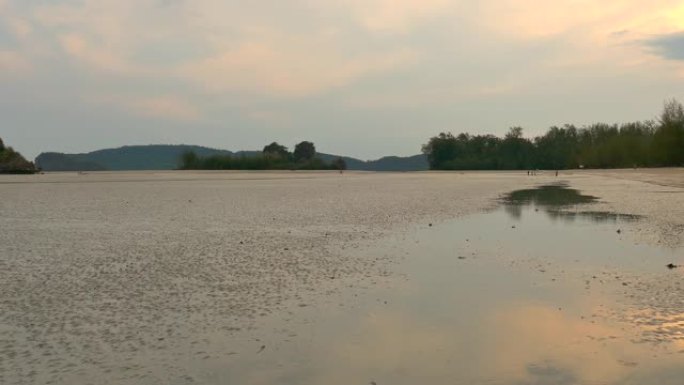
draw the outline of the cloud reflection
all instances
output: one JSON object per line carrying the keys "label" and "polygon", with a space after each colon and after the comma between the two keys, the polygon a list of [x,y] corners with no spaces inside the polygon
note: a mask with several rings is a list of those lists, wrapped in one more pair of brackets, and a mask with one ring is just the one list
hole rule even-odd
{"label": "cloud reflection", "polygon": [[[419,313],[380,310],[327,332],[331,335],[316,335],[320,340],[310,346],[310,350],[298,350],[298,366],[286,354],[278,359],[279,365],[260,364],[258,372],[252,367],[243,373],[248,377],[238,377],[242,384],[323,384],[338,385],[371,383],[400,385],[421,383],[440,384],[464,383],[506,385],[636,384],[633,378],[640,378],[644,383],[679,384],[675,380],[682,371],[680,356],[666,355],[654,358],[651,346],[632,343],[619,324],[613,325],[596,318],[583,319],[575,314],[544,304],[512,301],[505,304],[487,304],[482,318],[472,319],[468,329],[447,319],[429,318]],[[577,305],[588,314],[600,311],[593,301]],[[481,313],[462,310],[461,317],[472,318]]]}

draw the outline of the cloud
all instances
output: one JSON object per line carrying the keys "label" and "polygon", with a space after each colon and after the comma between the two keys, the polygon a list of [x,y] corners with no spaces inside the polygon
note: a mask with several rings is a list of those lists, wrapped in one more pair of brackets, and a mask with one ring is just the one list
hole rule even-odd
{"label": "cloud", "polygon": [[[553,70],[570,67],[604,66],[608,62],[642,66],[644,56],[636,47],[622,44],[666,21],[671,25],[676,22],[677,2],[660,0],[646,4],[637,0],[629,0],[600,4],[587,0],[560,0],[559,4],[508,0],[480,2],[476,5],[452,0],[365,0],[295,1],[285,6],[262,2],[240,6],[234,1],[200,0],[196,2],[145,0],[134,2],[106,0],[85,0],[78,3],[57,3],[35,6],[21,16],[30,15],[32,19],[15,28],[31,34],[31,21],[56,32],[61,47],[77,64],[93,70],[137,77],[181,79],[200,91],[213,94],[241,92],[271,97],[304,97],[331,92],[379,75],[383,76],[408,70],[421,71],[420,62],[426,57],[440,60],[443,66],[463,67],[467,56],[480,57],[485,70],[489,64],[521,57],[511,48],[540,41],[549,46],[563,49],[537,50],[532,63],[519,67],[522,72],[535,65]],[[476,81],[479,72],[474,72],[473,80],[460,88],[460,94],[471,92],[474,98],[510,93],[510,78]],[[461,46],[464,56],[447,60],[441,50]],[[428,27],[440,33],[439,39],[421,41],[421,30]],[[506,43],[511,55],[490,53],[485,49],[496,50]],[[571,8],[582,8],[582,13],[566,12]],[[148,15],[155,15],[152,27]],[[614,34],[627,29],[633,33]],[[461,70],[477,71],[477,66]],[[425,93],[442,93],[434,90]]]}
{"label": "cloud", "polygon": [[333,88],[344,86],[360,78],[375,73],[389,72],[405,68],[416,61],[416,53],[405,49],[352,56],[337,52],[316,39],[298,39],[276,38],[268,41],[243,42],[233,49],[212,57],[184,67],[181,72],[184,76],[197,82],[212,92],[233,91],[242,91],[273,96],[284,96],[301,97],[323,92]]}
{"label": "cloud", "polygon": [[[644,32],[650,32],[667,28],[675,24],[681,24],[684,20],[674,15],[681,11],[681,2],[674,0],[658,0],[646,2],[639,0],[622,0],[607,2],[598,2],[590,0],[559,0],[552,2],[520,1],[515,0],[486,1],[479,9],[480,17],[487,27],[513,37],[522,38],[542,38],[565,33],[586,34],[604,37],[614,31],[627,29]],[[569,10],[582,10],[575,12]]]}
{"label": "cloud", "polygon": [[69,35],[64,35],[59,38],[61,44],[64,50],[71,55],[79,57],[85,55],[87,48],[87,44],[85,40],[81,36],[74,34],[67,34]]}
{"label": "cloud", "polygon": [[677,60],[679,61],[684,60],[684,31],[670,34],[661,35],[646,41],[645,44],[653,49],[655,53],[664,58],[670,60]]}
{"label": "cloud", "polygon": [[[493,39],[501,43],[505,41],[532,44],[544,44],[562,48],[541,56],[535,56],[535,61],[552,69],[572,69],[585,68],[591,71],[624,72],[625,69],[634,69],[643,73],[646,68],[658,65],[643,50],[640,41],[649,36],[662,34],[684,29],[684,7],[679,0],[658,0],[646,2],[638,0],[623,0],[607,2],[597,2],[590,0],[560,0],[552,2],[542,2],[507,0],[501,1],[486,1],[474,11],[483,28],[493,34]],[[572,9],[581,9],[581,12],[568,12]]]}
{"label": "cloud", "polygon": [[434,17],[458,4],[458,1],[448,0],[343,0],[343,4],[351,9],[352,13],[360,25],[373,32],[390,33],[408,33],[412,27],[428,22],[431,17]]}
{"label": "cloud", "polygon": [[[38,7],[32,11],[33,19],[47,29],[57,31],[58,44],[74,63],[96,72],[115,73],[126,76],[179,79],[195,86],[198,90],[211,93],[241,92],[280,97],[299,97],[317,94],[348,85],[370,75],[404,69],[413,64],[417,57],[415,50],[402,44],[380,47],[353,41],[364,37],[339,34],[340,30],[314,17],[302,19],[305,29],[284,22],[270,7],[251,5],[241,8],[231,2],[204,0],[191,5],[183,1],[163,2],[144,0],[135,6],[127,2],[104,0],[96,1],[86,0],[79,4],[60,3]],[[443,0],[432,0],[423,6],[411,1],[400,1],[396,7],[384,0],[372,1],[372,13],[359,15],[372,29],[386,23],[389,28],[405,28],[413,18],[447,3]],[[329,15],[336,8],[322,5],[312,6],[303,3],[293,6],[305,15],[315,15],[315,10],[326,9]],[[355,12],[366,8],[356,1],[340,0]],[[155,14],[154,27],[149,26],[149,18],[139,16]]]}
{"label": "cloud", "polygon": [[18,39],[25,39],[30,36],[33,30],[31,23],[24,19],[18,18],[12,18],[7,21],[10,30],[14,36]]}
{"label": "cloud", "polygon": [[64,51],[74,59],[92,69],[97,71],[112,72],[131,74],[143,72],[143,70],[136,67],[114,52],[90,42],[84,37],[78,34],[71,33],[59,36],[59,42]]}
{"label": "cloud", "polygon": [[197,121],[201,116],[201,111],[188,99],[181,96],[170,94],[166,94],[147,96],[138,96],[134,93],[124,94],[101,94],[93,93],[84,98],[86,102],[104,105],[113,105],[133,115],[144,117],[156,118],[169,121],[180,121],[184,122]]}
{"label": "cloud", "polygon": [[188,121],[197,120],[200,115],[198,109],[187,101],[179,97],[170,95],[164,96],[138,99],[132,103],[132,107],[140,113],[149,116],[172,120],[183,120]]}
{"label": "cloud", "polygon": [[[684,30],[684,7],[679,0],[619,0],[603,3],[587,0],[561,0],[541,3],[528,0],[295,0],[285,1],[193,0],[0,0],[0,62],[2,86],[11,82],[28,93],[47,93],[45,100],[57,99],[66,92],[93,97],[110,96],[101,107],[126,110],[148,127],[152,116],[170,131],[175,129],[167,120],[176,119],[181,125],[196,118],[193,127],[227,124],[261,131],[261,136],[311,134],[349,144],[344,151],[369,158],[380,154],[360,153],[351,132],[372,126],[379,140],[363,144],[370,148],[383,146],[381,137],[394,136],[398,127],[415,141],[443,128],[456,126],[489,132],[515,123],[539,128],[576,115],[578,120],[631,119],[650,116],[650,106],[659,106],[662,95],[680,96],[675,85],[684,72],[678,54],[677,41],[663,39]],[[560,99],[605,100],[615,96],[641,108],[612,110],[573,103],[560,103]],[[324,130],[316,121],[336,114],[334,133],[328,124]],[[416,145],[407,139],[401,151],[403,155],[415,151]],[[486,105],[496,105],[499,114],[485,114]],[[210,139],[218,131],[208,127],[203,133]],[[77,109],[90,107],[85,97]],[[235,129],[236,138],[248,131]],[[4,86],[6,98],[13,97]]]}
{"label": "cloud", "polygon": [[32,65],[28,59],[20,53],[15,51],[7,50],[0,50],[0,78],[6,76],[10,76],[18,74],[26,73],[32,69]]}

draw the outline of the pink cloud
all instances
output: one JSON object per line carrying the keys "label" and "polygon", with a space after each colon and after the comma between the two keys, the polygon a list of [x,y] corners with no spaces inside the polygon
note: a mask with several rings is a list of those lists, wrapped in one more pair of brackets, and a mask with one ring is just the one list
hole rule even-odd
{"label": "pink cloud", "polygon": [[192,101],[185,97],[173,94],[165,94],[140,96],[132,92],[128,94],[116,93],[104,93],[92,92],[83,96],[83,102],[86,103],[112,106],[118,110],[134,115],[170,121],[195,121],[201,118],[201,112]]}
{"label": "pink cloud", "polygon": [[77,61],[77,62],[97,71],[120,73],[130,75],[138,75],[151,74],[154,70],[145,68],[130,61],[123,55],[109,48],[100,46],[88,41],[84,36],[73,33],[58,36],[59,42],[64,52]]}
{"label": "pink cloud", "polygon": [[11,32],[16,38],[20,39],[24,39],[30,36],[33,30],[31,23],[24,19],[20,18],[10,18],[7,22]]}
{"label": "pink cloud", "polygon": [[341,53],[327,45],[325,41],[303,37],[298,39],[278,38],[274,37],[268,40],[245,41],[234,48],[208,59],[199,61],[183,68],[182,72],[184,76],[197,82],[210,91],[240,90],[262,94],[281,96],[305,96],[325,91],[332,88],[341,87],[370,74],[397,70],[413,64],[417,58],[415,52],[405,49],[352,56]]}
{"label": "pink cloud", "polygon": [[190,121],[197,120],[200,115],[198,109],[185,99],[171,95],[158,96],[160,97],[141,98],[131,103],[131,106],[134,110],[143,115],[171,120],[179,120]]}
{"label": "pink cloud", "polygon": [[10,76],[25,73],[32,69],[32,65],[30,61],[21,53],[16,51],[4,50],[0,50],[0,77],[6,76]]}
{"label": "pink cloud", "polygon": [[447,0],[342,0],[343,4],[351,9],[358,22],[370,31],[388,33],[406,33],[415,25],[428,22],[429,18],[433,17],[454,8],[458,5],[459,1]]}

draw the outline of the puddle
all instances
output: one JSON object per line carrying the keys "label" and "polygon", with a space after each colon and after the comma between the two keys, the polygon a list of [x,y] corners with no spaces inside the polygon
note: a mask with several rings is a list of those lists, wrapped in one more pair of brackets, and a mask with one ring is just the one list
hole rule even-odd
{"label": "puddle", "polygon": [[545,185],[535,188],[514,191],[504,196],[502,200],[506,205],[521,206],[537,206],[547,208],[555,208],[564,207],[581,204],[596,203],[599,199],[593,196],[584,195],[575,189],[569,188],[567,184],[563,183],[555,183],[557,184]]}
{"label": "puddle", "polygon": [[536,212],[542,210],[551,218],[557,220],[563,220],[571,222],[577,219],[588,219],[594,222],[603,222],[634,221],[641,219],[639,215],[623,214],[600,211],[577,210],[575,208],[600,201],[598,197],[583,195],[580,191],[570,188],[563,182],[550,185],[545,185],[537,188],[514,191],[504,196],[501,201],[509,215],[517,219],[521,218],[523,212],[532,209]]}
{"label": "puddle", "polygon": [[221,348],[232,353],[223,360],[209,362],[193,377],[207,383],[272,384],[444,384],[557,385],[586,384],[625,385],[649,384],[680,385],[684,376],[684,307],[668,306],[667,319],[656,340],[641,339],[655,328],[648,315],[658,304],[630,300],[636,295],[632,288],[643,289],[648,276],[680,283],[682,272],[666,270],[665,263],[678,260],[678,251],[634,244],[625,233],[636,217],[610,213],[577,211],[577,206],[596,202],[598,198],[586,196],[565,186],[556,185],[509,194],[500,209],[430,227],[424,225],[409,236],[390,237],[361,252],[369,257],[392,254],[401,259],[391,275],[365,289],[349,284],[343,295],[321,296],[320,301],[278,318],[265,319],[258,332]]}

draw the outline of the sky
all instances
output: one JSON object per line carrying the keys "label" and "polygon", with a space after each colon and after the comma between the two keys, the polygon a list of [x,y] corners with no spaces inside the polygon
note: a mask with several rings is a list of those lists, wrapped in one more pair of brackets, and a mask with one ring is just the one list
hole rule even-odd
{"label": "sky", "polygon": [[195,144],[233,150],[259,149],[274,140],[291,148],[302,140],[313,141],[319,151],[371,160],[386,155],[415,155],[429,138],[443,131],[502,135],[512,126],[522,126],[526,137],[541,134],[552,125],[626,122],[656,118],[667,98],[684,99],[684,1],[637,0],[560,0],[545,2],[526,0],[249,0],[0,0],[0,138],[31,159],[43,151],[82,152],[134,144]]}

